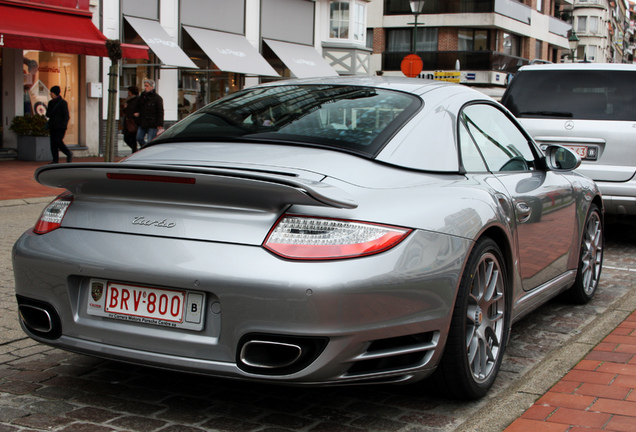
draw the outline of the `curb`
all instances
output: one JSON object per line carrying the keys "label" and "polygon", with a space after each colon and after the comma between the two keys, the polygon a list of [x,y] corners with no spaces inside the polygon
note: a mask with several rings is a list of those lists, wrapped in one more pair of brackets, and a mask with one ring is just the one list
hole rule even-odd
{"label": "curb", "polygon": [[470,419],[457,428],[455,432],[498,432],[502,431],[518,418],[575,366],[609,334],[636,310],[636,284],[622,297],[617,299],[608,309],[600,314],[577,334],[560,347],[547,354],[545,358],[524,374],[518,381],[496,396]]}
{"label": "curb", "polygon": [[47,203],[53,200],[57,196],[53,195],[53,196],[33,198],[16,199],[4,200],[0,200],[0,207],[5,207],[18,206],[28,204],[36,204]]}

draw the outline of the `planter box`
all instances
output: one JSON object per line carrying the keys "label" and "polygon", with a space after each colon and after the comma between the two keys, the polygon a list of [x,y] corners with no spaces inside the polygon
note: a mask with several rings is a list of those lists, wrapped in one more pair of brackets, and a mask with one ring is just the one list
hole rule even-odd
{"label": "planter box", "polygon": [[52,157],[50,147],[50,138],[46,136],[45,137],[39,136],[18,136],[18,143],[17,154],[19,160],[32,161],[51,161]]}

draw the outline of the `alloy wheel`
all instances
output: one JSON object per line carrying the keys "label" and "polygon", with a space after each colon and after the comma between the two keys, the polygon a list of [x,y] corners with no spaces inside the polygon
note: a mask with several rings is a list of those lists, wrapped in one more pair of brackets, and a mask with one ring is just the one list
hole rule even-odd
{"label": "alloy wheel", "polygon": [[485,253],[477,266],[472,283],[468,301],[466,328],[466,340],[468,363],[474,378],[476,382],[483,382],[487,380],[495,369],[499,355],[501,354],[502,340],[504,333],[504,324],[505,306],[503,272],[497,259],[492,253]]}

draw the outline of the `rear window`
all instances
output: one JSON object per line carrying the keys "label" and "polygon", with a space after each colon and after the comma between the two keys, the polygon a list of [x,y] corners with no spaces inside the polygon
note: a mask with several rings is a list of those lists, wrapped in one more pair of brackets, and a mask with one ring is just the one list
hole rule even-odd
{"label": "rear window", "polygon": [[373,157],[386,142],[421,106],[421,100],[413,95],[397,91],[355,86],[309,85],[286,85],[249,89],[235,93],[206,106],[170,128],[152,143],[188,141],[285,142],[297,145],[316,145],[338,148]]}
{"label": "rear window", "polygon": [[636,73],[627,71],[575,70],[531,70],[518,73],[513,80],[510,87],[502,99],[502,103],[518,118],[557,118],[589,120],[609,120],[632,121],[636,120]]}

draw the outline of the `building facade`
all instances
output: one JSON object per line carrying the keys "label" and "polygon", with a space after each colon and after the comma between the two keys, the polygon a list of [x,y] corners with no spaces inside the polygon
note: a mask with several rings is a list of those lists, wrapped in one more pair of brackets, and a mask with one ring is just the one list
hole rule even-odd
{"label": "building facade", "polygon": [[574,0],[571,6],[564,8],[563,15],[572,22],[573,27],[570,36],[575,35],[576,45],[573,52],[564,51],[562,61],[570,62],[623,63],[633,63],[634,37],[634,3],[623,0]]}
{"label": "building facade", "polygon": [[[156,89],[164,101],[164,125],[169,126],[206,104],[232,92],[266,81],[290,78],[370,74],[371,49],[366,44],[366,19],[369,0],[57,0],[33,0],[31,5],[22,1],[0,0],[0,6],[5,3],[17,8],[26,8],[27,18],[34,8],[46,8],[49,13],[72,14],[78,9],[90,19],[103,44],[106,39],[121,40],[125,55],[118,64],[117,112],[127,96],[127,88],[134,85],[143,90],[143,79],[150,78],[156,82]],[[25,46],[2,47],[0,43],[2,84],[9,97],[3,97],[2,109],[3,125],[15,116],[35,112],[23,103],[25,85],[37,93],[39,102],[48,103],[48,89],[63,80],[73,117],[65,141],[78,156],[103,154],[109,109],[107,96],[111,61],[106,53],[70,52],[64,44],[36,49]],[[1,149],[15,149],[18,138],[4,126]],[[0,38],[8,31],[0,16]],[[47,79],[40,84],[31,71]]]}
{"label": "building facade", "polygon": [[[14,1],[0,0],[0,90],[2,95],[0,109],[2,142],[0,146],[0,155],[14,155],[19,137],[9,129],[14,117],[26,114],[43,115],[50,97],[49,92],[53,86],[59,86],[63,97],[69,103],[70,119],[65,141],[74,151],[87,152],[92,144],[96,149],[99,139],[99,121],[101,94],[100,63],[107,54],[106,38],[99,29],[99,4],[91,0],[62,0]],[[147,57],[147,47],[123,45],[122,54],[127,57]]]}
{"label": "building facade", "polygon": [[435,77],[437,73],[460,72],[452,75],[462,83],[478,85],[505,85],[507,78],[521,66],[535,59],[554,62],[559,62],[564,51],[569,51],[568,37],[571,27],[568,17],[562,13],[573,5],[571,0],[427,0],[417,17],[418,25],[415,30],[416,19],[408,0],[373,0],[369,9],[368,21],[373,40],[372,68],[378,73],[401,75],[402,60],[409,54],[416,53],[423,61],[421,76]]}

